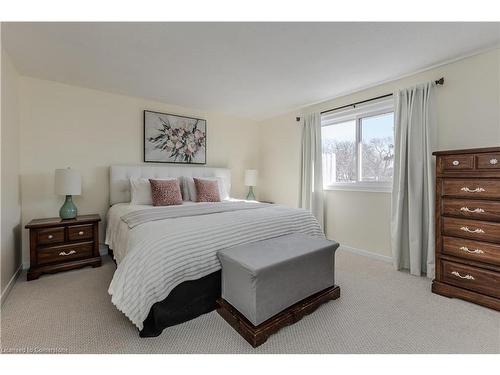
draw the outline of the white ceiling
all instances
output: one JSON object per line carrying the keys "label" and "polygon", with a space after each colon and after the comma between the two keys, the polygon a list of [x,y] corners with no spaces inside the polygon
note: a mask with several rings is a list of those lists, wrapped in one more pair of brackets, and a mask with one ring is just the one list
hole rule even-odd
{"label": "white ceiling", "polygon": [[25,75],[133,96],[138,96],[186,107],[259,119],[268,117],[334,96],[404,75],[471,52],[500,44],[500,23],[12,23],[6,25],[2,34],[7,49],[20,73]]}

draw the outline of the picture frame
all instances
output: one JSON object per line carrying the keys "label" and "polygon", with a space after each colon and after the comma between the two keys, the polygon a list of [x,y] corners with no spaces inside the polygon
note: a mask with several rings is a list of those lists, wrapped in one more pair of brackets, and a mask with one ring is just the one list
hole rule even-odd
{"label": "picture frame", "polygon": [[143,156],[144,162],[155,163],[193,164],[206,165],[206,159],[207,121],[199,118],[160,112],[148,110],[144,110],[143,133]]}

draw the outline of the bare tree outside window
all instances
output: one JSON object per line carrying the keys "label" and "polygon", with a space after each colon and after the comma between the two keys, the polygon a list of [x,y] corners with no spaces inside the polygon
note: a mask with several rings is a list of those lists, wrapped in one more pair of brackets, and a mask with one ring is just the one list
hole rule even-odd
{"label": "bare tree outside window", "polygon": [[386,184],[392,182],[394,157],[394,117],[392,112],[373,116],[369,116],[322,127],[323,177],[325,187],[326,186],[342,183],[354,184],[359,183],[382,183]]}

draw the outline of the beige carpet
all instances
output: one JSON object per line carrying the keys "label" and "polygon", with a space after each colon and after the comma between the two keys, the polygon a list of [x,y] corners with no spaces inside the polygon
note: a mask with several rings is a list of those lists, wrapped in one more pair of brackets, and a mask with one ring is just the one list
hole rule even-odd
{"label": "beige carpet", "polygon": [[157,338],[140,339],[136,328],[111,304],[107,290],[115,266],[107,256],[102,268],[89,268],[41,277],[37,281],[25,282],[25,274],[18,280],[2,308],[1,315],[1,344],[3,353],[20,352],[106,353],[500,353],[500,313],[459,300],[442,297],[431,293],[429,280],[394,271],[389,264],[339,250],[337,254],[337,282],[341,287],[341,298],[324,305],[313,314],[282,330],[257,349],[253,349],[221,318],[214,312],[177,326],[168,328]]}

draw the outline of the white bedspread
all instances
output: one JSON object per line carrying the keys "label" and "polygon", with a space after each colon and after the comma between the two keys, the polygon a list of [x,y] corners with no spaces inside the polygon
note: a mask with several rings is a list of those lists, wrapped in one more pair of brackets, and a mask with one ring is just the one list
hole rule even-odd
{"label": "white bedspread", "polygon": [[[317,221],[308,210],[292,209],[276,205],[265,205],[261,208],[213,213],[187,216],[151,221],[129,229],[127,224],[121,220],[121,216],[136,210],[146,209],[152,206],[133,206],[126,204],[112,206],[108,215],[108,227],[105,241],[114,251],[118,266],[109,288],[113,304],[129,318],[141,330],[152,305],[166,298],[173,288],[185,281],[201,278],[220,269],[220,264],[216,255],[218,250],[246,243],[258,241],[292,233],[304,233],[320,237],[324,236]],[[193,212],[192,207],[196,203],[186,204],[186,210]]]}

